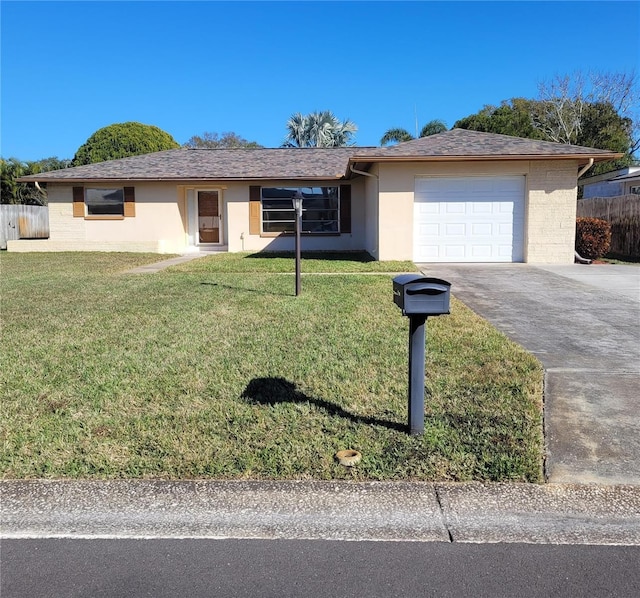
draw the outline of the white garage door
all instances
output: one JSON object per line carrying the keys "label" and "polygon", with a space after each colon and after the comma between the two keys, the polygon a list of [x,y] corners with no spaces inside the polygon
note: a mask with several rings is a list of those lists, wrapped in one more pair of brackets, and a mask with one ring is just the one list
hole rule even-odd
{"label": "white garage door", "polygon": [[415,185],[414,208],[414,262],[517,262],[523,260],[524,232],[524,207],[525,181],[524,176],[486,177],[443,177],[417,178]]}

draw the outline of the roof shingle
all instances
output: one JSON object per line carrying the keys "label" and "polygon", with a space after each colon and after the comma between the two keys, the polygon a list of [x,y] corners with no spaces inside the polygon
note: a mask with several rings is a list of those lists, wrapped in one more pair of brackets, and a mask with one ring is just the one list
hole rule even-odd
{"label": "roof shingle", "polygon": [[163,181],[262,180],[288,179],[295,180],[335,180],[349,176],[349,163],[361,168],[376,161],[411,160],[419,161],[444,160],[555,159],[577,159],[584,164],[592,157],[596,161],[611,160],[623,155],[610,151],[459,129],[455,129],[435,135],[417,139],[390,147],[287,148],[265,149],[182,149],[170,150],[22,177],[19,181],[60,182],[91,181]]}
{"label": "roof shingle", "polygon": [[[461,129],[453,129],[442,133],[405,142],[391,147],[379,148],[373,155],[378,159],[393,158],[490,158],[519,157],[523,158],[579,157],[611,159],[619,154],[610,151],[545,141],[521,138],[498,134]],[[366,151],[365,155],[369,156],[372,154]],[[355,156],[360,157],[359,152]]]}

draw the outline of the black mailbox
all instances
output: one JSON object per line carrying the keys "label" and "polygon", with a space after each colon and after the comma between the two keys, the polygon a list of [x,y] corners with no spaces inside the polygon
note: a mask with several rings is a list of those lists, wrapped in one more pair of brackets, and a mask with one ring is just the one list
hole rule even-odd
{"label": "black mailbox", "polygon": [[404,274],[393,278],[393,287],[394,301],[403,311],[403,315],[423,315],[428,316],[446,314],[450,314],[450,283],[441,279],[424,277],[416,274]]}

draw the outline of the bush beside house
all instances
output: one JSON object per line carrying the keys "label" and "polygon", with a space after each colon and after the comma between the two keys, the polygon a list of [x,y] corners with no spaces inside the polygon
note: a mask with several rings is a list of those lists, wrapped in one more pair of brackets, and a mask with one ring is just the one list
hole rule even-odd
{"label": "bush beside house", "polygon": [[[634,260],[640,258],[640,196],[632,194],[612,197],[597,197],[579,200],[577,208],[578,219],[601,219],[606,221],[610,224],[611,232],[611,243],[608,252],[613,256],[624,258],[630,258]],[[576,247],[579,253],[578,244],[578,234],[576,240]]]}
{"label": "bush beside house", "polygon": [[597,259],[603,256],[609,251],[611,243],[611,225],[605,220],[593,218],[578,218],[576,225],[576,250],[582,257],[590,259]]}

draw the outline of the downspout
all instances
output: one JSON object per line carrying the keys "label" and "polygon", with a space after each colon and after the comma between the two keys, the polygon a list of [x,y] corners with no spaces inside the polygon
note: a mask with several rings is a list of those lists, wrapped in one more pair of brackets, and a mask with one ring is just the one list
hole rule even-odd
{"label": "downspout", "polygon": [[594,163],[594,158],[590,158],[588,163],[578,172],[577,179],[581,178],[593,165]]}
{"label": "downspout", "polygon": [[[378,250],[378,243],[380,231],[379,230],[379,198],[377,198],[376,215],[376,245],[373,249],[374,254],[376,254],[376,259],[379,259]],[[379,177],[377,175],[367,172],[358,170],[354,168],[353,164],[349,164],[350,171],[355,174],[362,175],[371,178],[373,178],[379,181]],[[379,183],[377,186],[377,193],[379,197],[379,195]]]}
{"label": "downspout", "polygon": [[[574,262],[582,264],[591,264],[592,260],[583,257],[574,249]],[[588,163],[578,172],[577,179],[578,179],[582,176],[593,166],[594,162],[594,158],[590,158]]]}

